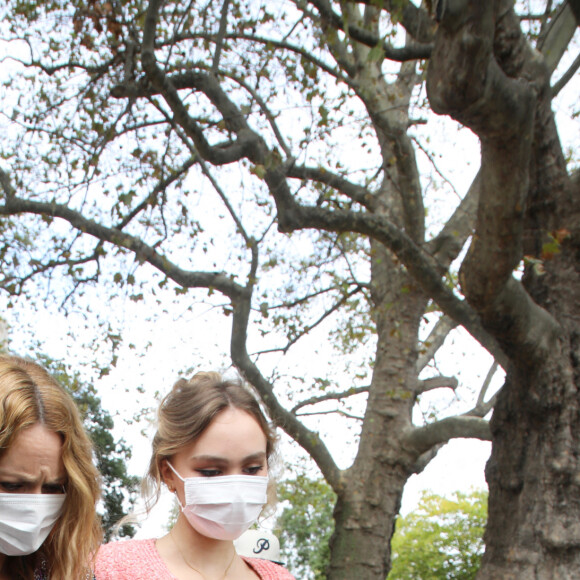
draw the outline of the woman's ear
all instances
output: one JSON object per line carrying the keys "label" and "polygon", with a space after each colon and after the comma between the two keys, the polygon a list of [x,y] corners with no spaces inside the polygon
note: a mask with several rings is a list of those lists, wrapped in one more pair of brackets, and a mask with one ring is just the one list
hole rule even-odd
{"label": "woman's ear", "polygon": [[175,484],[175,479],[176,477],[173,471],[168,464],[168,460],[165,458],[163,458],[160,463],[160,473],[162,481],[164,482],[171,493],[174,493],[176,489]]}

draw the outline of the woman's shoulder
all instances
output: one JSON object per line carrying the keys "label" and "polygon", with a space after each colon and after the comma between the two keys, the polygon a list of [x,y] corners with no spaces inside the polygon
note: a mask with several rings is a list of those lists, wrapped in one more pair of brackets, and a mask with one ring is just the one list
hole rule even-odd
{"label": "woman's shoulder", "polygon": [[128,579],[135,580],[139,578],[163,578],[167,571],[157,551],[154,538],[144,540],[128,540],[108,543],[99,548],[95,563],[96,580],[113,580]]}
{"label": "woman's shoulder", "polygon": [[244,561],[259,575],[262,580],[295,580],[288,570],[287,570],[282,566],[269,560],[256,558],[243,557]]}

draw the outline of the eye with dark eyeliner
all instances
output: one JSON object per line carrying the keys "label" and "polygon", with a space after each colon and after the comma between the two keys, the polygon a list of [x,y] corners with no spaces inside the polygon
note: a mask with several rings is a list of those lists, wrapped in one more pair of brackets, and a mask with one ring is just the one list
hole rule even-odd
{"label": "eye with dark eyeliner", "polygon": [[262,470],[264,466],[262,465],[255,465],[257,466],[252,466],[244,468],[244,472],[249,475],[255,475],[259,474]]}
{"label": "eye with dark eyeliner", "polygon": [[63,485],[61,484],[45,484],[42,488],[42,493],[45,494],[61,494],[65,493],[65,489]]}
{"label": "eye with dark eyeliner", "polygon": [[221,475],[221,471],[217,469],[198,469],[197,472],[203,477],[215,477]]}
{"label": "eye with dark eyeliner", "polygon": [[0,489],[7,493],[15,493],[22,490],[22,484],[18,482],[0,482]]}

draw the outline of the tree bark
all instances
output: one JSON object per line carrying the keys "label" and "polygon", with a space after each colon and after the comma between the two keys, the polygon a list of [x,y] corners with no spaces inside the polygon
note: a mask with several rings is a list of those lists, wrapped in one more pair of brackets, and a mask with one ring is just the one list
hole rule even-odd
{"label": "tree bark", "polygon": [[[331,542],[332,557],[328,573],[328,580],[374,579],[385,578],[390,568],[390,542],[399,510],[404,486],[412,472],[419,455],[416,449],[407,444],[405,436],[411,425],[411,415],[416,396],[418,381],[415,368],[418,354],[417,335],[427,300],[406,272],[398,268],[392,254],[378,243],[372,243],[372,269],[374,317],[376,322],[378,341],[372,381],[356,460],[345,474],[343,487],[339,491],[334,514],[336,526]],[[387,550],[376,550],[377,546],[389,547]]]}
{"label": "tree bark", "polygon": [[[485,472],[489,486],[489,519],[486,534],[486,551],[478,579],[570,579],[580,577],[580,544],[579,459],[580,427],[578,334],[580,283],[578,249],[580,199],[572,193],[553,119],[546,68],[525,42],[510,3],[501,1],[486,3],[464,2],[463,12],[440,24],[429,72],[428,89],[433,109],[462,121],[480,136],[482,149],[481,190],[476,234],[460,273],[466,298],[480,314],[484,327],[497,338],[509,360],[505,385],[497,401],[491,423],[493,450]],[[529,260],[521,286],[511,274],[525,254]],[[552,252],[543,251],[547,242],[557,245]]]}

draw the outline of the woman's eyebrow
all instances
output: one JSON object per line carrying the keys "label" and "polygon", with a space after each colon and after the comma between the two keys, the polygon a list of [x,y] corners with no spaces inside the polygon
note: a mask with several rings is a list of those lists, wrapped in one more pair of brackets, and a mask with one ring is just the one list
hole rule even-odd
{"label": "woman's eyebrow", "polygon": [[212,462],[229,463],[228,459],[224,457],[215,455],[211,455],[207,454],[209,455],[199,455],[193,456],[189,459],[192,461],[207,461]]}
{"label": "woman's eyebrow", "polygon": [[[231,460],[222,456],[212,455],[208,454],[206,455],[195,455],[190,458],[191,461],[202,461],[229,464]],[[260,451],[246,456],[241,459],[242,462],[255,461],[261,461],[265,460],[266,456],[265,452]]]}
{"label": "woman's eyebrow", "polygon": [[244,462],[255,461],[264,461],[266,458],[266,453],[264,452],[256,452],[258,453],[251,454],[247,456],[243,459]]}

